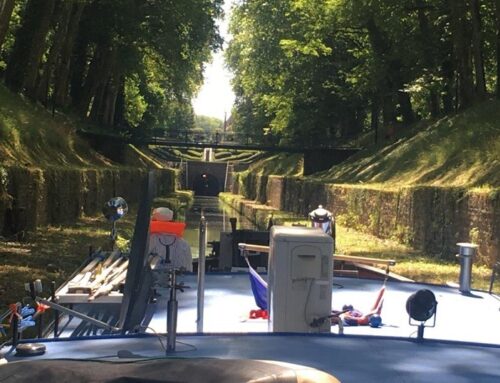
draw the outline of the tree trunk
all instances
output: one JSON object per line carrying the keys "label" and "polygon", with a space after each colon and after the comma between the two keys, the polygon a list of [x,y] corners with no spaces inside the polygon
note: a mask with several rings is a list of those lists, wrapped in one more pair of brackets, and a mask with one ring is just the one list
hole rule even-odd
{"label": "tree trunk", "polygon": [[403,122],[405,126],[411,125],[415,120],[415,116],[413,112],[411,101],[410,97],[408,93],[403,91],[398,91],[398,101],[401,109],[401,113],[403,117]]}
{"label": "tree trunk", "polygon": [[47,105],[48,103],[48,93],[50,82],[51,82],[64,41],[67,35],[70,15],[72,4],[68,2],[62,2],[54,24],[54,29],[55,29],[52,46],[50,48],[47,60],[44,65],[43,72],[38,83],[36,97],[39,100],[43,102]]}
{"label": "tree trunk", "polygon": [[389,41],[377,25],[372,16],[367,22],[366,26],[368,31],[369,38],[376,60],[380,60],[379,65],[382,70],[378,77],[382,79],[377,85],[378,91],[382,98],[382,120],[386,138],[391,138],[394,134],[396,124],[397,116],[396,106],[397,104],[395,95],[397,87],[394,77],[394,72],[402,68],[394,68],[398,65],[392,60],[388,59],[390,55],[390,46]]}
{"label": "tree trunk", "polygon": [[375,144],[378,143],[379,129],[379,121],[380,107],[377,96],[373,96],[371,102],[371,115],[370,120],[371,130],[373,131],[374,135],[374,140]]}
{"label": "tree trunk", "polygon": [[15,4],[15,0],[4,0],[0,2],[0,51],[7,34],[12,14]]}
{"label": "tree trunk", "polygon": [[19,92],[22,88],[23,79],[26,66],[26,58],[30,49],[33,32],[32,28],[36,21],[37,3],[29,0],[22,15],[22,23],[16,32],[12,49],[5,72],[5,85],[14,92]]}
{"label": "tree trunk", "polygon": [[394,137],[396,128],[397,120],[396,102],[393,93],[389,93],[384,95],[383,99],[382,114],[383,119],[384,135],[385,139],[391,139]]}
{"label": "tree trunk", "polygon": [[126,107],[125,102],[125,80],[124,76],[120,76],[117,94],[117,98],[115,104],[115,114],[113,118],[114,124],[120,131],[121,127],[125,124],[125,111]]}
{"label": "tree trunk", "polygon": [[103,84],[99,84],[92,101],[90,113],[90,119],[100,125],[102,125],[102,121],[103,119],[102,115],[104,107],[103,108],[105,97],[110,79],[108,78]]}
{"label": "tree trunk", "polygon": [[496,8],[495,7],[496,21],[496,38],[497,36],[496,45],[496,62],[497,66],[496,75],[496,95],[499,100],[500,98],[500,0],[496,0],[495,4]]}
{"label": "tree trunk", "polygon": [[476,85],[476,92],[479,99],[484,99],[486,96],[486,88],[483,53],[483,46],[481,30],[480,0],[470,0],[471,15],[472,23],[472,43]]}
{"label": "tree trunk", "polygon": [[[83,33],[79,33],[76,37],[75,44],[75,48],[70,63],[70,71],[68,80],[70,84],[69,88],[69,92],[71,99],[71,104],[76,106],[80,104],[82,98],[85,79],[85,73],[87,72],[88,66],[87,62],[88,58],[87,52],[89,51],[90,43],[87,34]],[[59,91],[59,87],[58,89],[55,91]]]}
{"label": "tree trunk", "polygon": [[45,0],[42,2],[34,0],[38,3],[37,23],[33,35],[32,34],[31,46],[27,56],[27,62],[22,86],[26,89],[27,94],[33,96],[36,94],[36,82],[38,75],[40,62],[46,46],[46,40],[50,27],[53,13],[55,8],[56,0]]}
{"label": "tree trunk", "polygon": [[103,119],[102,123],[106,126],[113,127],[117,100],[119,91],[119,80],[121,76],[116,73],[114,73],[108,85],[104,106]]}
{"label": "tree trunk", "polygon": [[448,0],[448,4],[450,9],[452,37],[453,38],[454,58],[456,62],[457,75],[458,85],[457,83],[458,93],[458,108],[463,109],[469,107],[474,102],[474,86],[472,66],[471,45],[466,17],[467,8],[464,0]]}
{"label": "tree trunk", "polygon": [[455,72],[453,64],[450,60],[445,60],[441,65],[441,74],[444,80],[444,90],[442,96],[443,112],[446,114],[452,113],[454,110],[453,102],[454,98],[454,86]]}
{"label": "tree trunk", "polygon": [[55,101],[57,105],[66,106],[68,103],[68,89],[73,50],[78,33],[81,18],[85,5],[83,2],[78,2],[73,5],[71,17],[69,24],[65,41],[62,49],[58,67],[57,68],[57,76],[54,87],[55,97]]}
{"label": "tree trunk", "polygon": [[100,45],[97,49],[93,60],[89,70],[82,93],[82,97],[79,106],[80,114],[84,117],[88,117],[89,110],[94,102],[98,108],[100,102],[99,95],[100,87],[106,86],[108,80],[116,57],[115,50],[107,45]]}
{"label": "tree trunk", "polygon": [[[422,0],[417,0],[416,4],[418,8],[417,12],[418,16],[420,32],[420,41],[425,67],[431,74],[436,70],[436,63],[434,57],[434,51],[435,51],[431,37],[431,31],[428,18],[425,12],[424,4]],[[429,89],[429,109],[432,117],[437,117],[440,113],[440,107],[438,93],[432,83]]]}

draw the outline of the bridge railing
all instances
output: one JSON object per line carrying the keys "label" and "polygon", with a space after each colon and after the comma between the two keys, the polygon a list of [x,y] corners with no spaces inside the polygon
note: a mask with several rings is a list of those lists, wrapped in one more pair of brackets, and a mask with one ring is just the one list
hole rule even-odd
{"label": "bridge railing", "polygon": [[152,138],[158,141],[167,141],[191,143],[205,143],[222,144],[227,143],[243,145],[258,144],[278,144],[277,140],[271,138],[263,137],[262,135],[242,133],[232,132],[201,132],[198,130],[177,130],[173,130],[157,131],[153,133],[161,133],[156,135]]}

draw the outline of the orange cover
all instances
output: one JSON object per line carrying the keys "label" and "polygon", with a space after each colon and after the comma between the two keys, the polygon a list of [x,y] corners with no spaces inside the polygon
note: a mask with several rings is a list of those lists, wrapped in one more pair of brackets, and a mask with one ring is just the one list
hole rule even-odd
{"label": "orange cover", "polygon": [[173,234],[179,237],[183,237],[184,229],[185,231],[186,224],[182,222],[162,221],[150,221],[150,234]]}

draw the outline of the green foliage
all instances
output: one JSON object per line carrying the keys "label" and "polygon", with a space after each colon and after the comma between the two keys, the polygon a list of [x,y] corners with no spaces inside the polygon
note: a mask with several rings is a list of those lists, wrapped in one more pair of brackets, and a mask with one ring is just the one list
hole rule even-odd
{"label": "green foliage", "polygon": [[125,116],[126,120],[133,126],[137,126],[141,121],[146,110],[148,105],[140,91],[139,86],[139,82],[136,76],[129,76],[125,81],[125,103],[126,101]]}
{"label": "green foliage", "polygon": [[478,244],[480,243],[479,238],[480,240],[480,233],[478,228],[476,227],[474,227],[470,229],[469,234],[470,242],[474,244]]}
{"label": "green foliage", "polygon": [[53,106],[77,110],[80,116],[106,128],[128,131],[140,136],[151,134],[156,129],[180,129],[193,127],[194,116],[190,100],[202,83],[203,63],[209,60],[211,53],[222,46],[215,20],[222,15],[222,0],[152,1],[119,0],[74,2],[58,2],[52,13],[53,0],[41,3],[37,0],[19,0],[11,18],[8,37],[0,52],[0,70],[5,67],[5,82],[12,90],[24,92],[32,99],[47,104],[50,99]]}
{"label": "green foliage", "polygon": [[194,120],[194,124],[195,128],[199,128],[203,130],[208,135],[214,134],[217,132],[221,132],[223,128],[223,121],[219,119],[214,117],[197,115]]}
{"label": "green foliage", "polygon": [[[493,1],[482,2],[479,15],[482,28],[480,36],[476,36],[472,26],[475,17],[471,3],[464,0],[434,3],[427,0],[289,0],[277,1],[257,0],[238,2],[233,11],[230,28],[233,38],[226,53],[229,66],[235,74],[233,84],[237,96],[233,119],[235,129],[249,133],[274,136],[283,143],[316,143],[338,145],[377,128],[376,139],[383,137],[392,138],[394,129],[409,126],[417,120],[439,116],[469,105],[471,100],[482,100],[478,76],[473,80],[472,59],[464,63],[463,58],[472,49],[482,51],[474,57],[476,73],[483,66],[488,90],[493,91],[497,82],[495,40],[498,30],[498,22]],[[464,93],[464,82],[470,77],[471,81]],[[461,29],[473,32],[460,34]],[[477,57],[484,57],[484,65]],[[463,55],[459,47],[465,47]],[[468,91],[470,100],[465,99]]]}

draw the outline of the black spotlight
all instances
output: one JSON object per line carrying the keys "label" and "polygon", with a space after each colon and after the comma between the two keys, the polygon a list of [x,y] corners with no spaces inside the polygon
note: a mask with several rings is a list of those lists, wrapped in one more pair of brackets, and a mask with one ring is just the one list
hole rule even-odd
{"label": "black spotlight", "polygon": [[[437,302],[434,293],[427,289],[422,289],[410,295],[406,303],[406,310],[409,315],[409,324],[413,326],[418,326],[418,331],[417,340],[422,341],[425,327],[435,327],[436,318]],[[432,317],[434,317],[433,325],[425,325],[425,322]],[[419,322],[419,324],[412,323],[412,319]]]}
{"label": "black spotlight", "polygon": [[110,236],[112,243],[113,248],[117,237],[116,226],[116,221],[126,215],[128,211],[128,206],[125,200],[121,197],[114,197],[107,201],[104,205],[102,209],[103,214],[108,221],[112,223],[112,227],[111,231]]}
{"label": "black spotlight", "polygon": [[125,215],[128,211],[128,206],[125,200],[121,197],[114,197],[105,203],[102,210],[103,214],[108,221],[113,222],[117,221]]}

